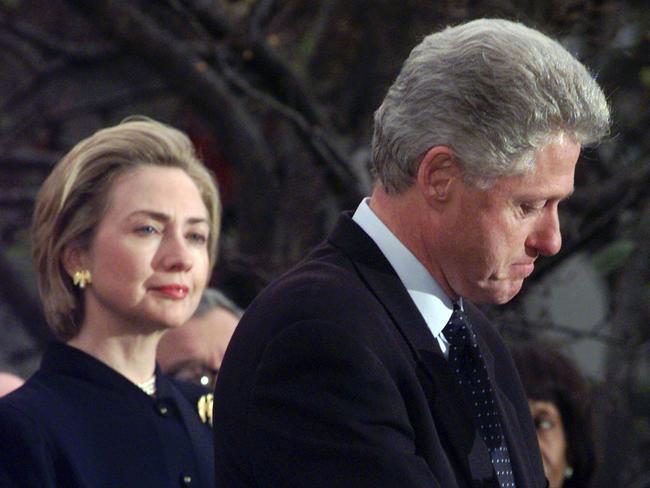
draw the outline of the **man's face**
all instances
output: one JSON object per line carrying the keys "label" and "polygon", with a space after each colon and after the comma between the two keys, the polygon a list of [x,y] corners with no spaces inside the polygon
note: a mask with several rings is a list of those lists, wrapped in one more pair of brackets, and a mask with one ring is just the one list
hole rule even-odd
{"label": "man's face", "polygon": [[21,386],[25,382],[21,378],[10,373],[4,372],[0,372],[0,397],[1,397],[13,391]]}
{"label": "man's face", "polygon": [[201,316],[191,318],[181,327],[168,331],[160,340],[157,351],[157,360],[163,372],[182,380],[195,382],[205,386],[214,387],[214,381],[221,364],[227,346],[238,322],[238,317],[223,307],[217,307]]}
{"label": "man's face", "polygon": [[448,207],[443,210],[443,235],[436,239],[443,250],[435,253],[435,258],[444,282],[443,287],[455,294],[479,303],[506,303],[520,291],[524,279],[532,273],[536,257],[554,255],[560,250],[561,244],[558,211],[558,203],[573,192],[575,166],[581,147],[567,137],[557,139],[538,152],[536,168],[534,172],[523,175],[498,179],[488,191],[481,191],[458,182],[458,191],[454,193]]}

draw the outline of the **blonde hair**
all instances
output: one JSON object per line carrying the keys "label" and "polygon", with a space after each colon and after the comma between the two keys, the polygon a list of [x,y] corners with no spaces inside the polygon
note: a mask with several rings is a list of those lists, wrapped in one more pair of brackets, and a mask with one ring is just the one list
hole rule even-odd
{"label": "blonde hair", "polygon": [[71,245],[87,248],[95,230],[107,210],[109,193],[116,178],[138,167],[146,165],[180,168],[195,182],[209,214],[210,230],[208,245],[210,267],[215,266],[221,214],[219,194],[212,175],[199,159],[189,138],[177,129],[144,117],[130,117],[118,125],[101,130],[81,141],[68,152],[56,166],[43,184],[36,199],[32,229],[32,255],[38,279],[38,285],[47,321],[58,337],[66,341],[78,334],[83,318],[83,295],[73,285],[61,259],[65,248]]}

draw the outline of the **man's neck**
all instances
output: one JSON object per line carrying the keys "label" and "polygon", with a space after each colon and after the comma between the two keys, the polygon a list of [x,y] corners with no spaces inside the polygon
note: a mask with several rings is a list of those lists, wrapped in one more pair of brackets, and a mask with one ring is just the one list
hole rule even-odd
{"label": "man's neck", "polygon": [[373,190],[369,204],[372,211],[400,241],[420,262],[440,285],[445,293],[453,300],[458,298],[449,286],[436,260],[435,251],[435,234],[433,230],[435,226],[431,219],[436,219],[432,209],[428,207],[424,199],[419,195],[415,186],[397,194],[388,194],[381,184],[377,184]]}

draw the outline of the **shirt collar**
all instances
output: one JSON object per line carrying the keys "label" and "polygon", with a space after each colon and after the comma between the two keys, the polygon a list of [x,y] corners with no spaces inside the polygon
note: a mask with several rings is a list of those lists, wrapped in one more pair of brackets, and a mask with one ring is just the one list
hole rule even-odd
{"label": "shirt collar", "polygon": [[435,337],[439,335],[451,316],[453,308],[453,303],[424,266],[376,215],[369,206],[370,198],[365,198],[359,205],[352,218],[368,235],[376,244],[394,269]]}

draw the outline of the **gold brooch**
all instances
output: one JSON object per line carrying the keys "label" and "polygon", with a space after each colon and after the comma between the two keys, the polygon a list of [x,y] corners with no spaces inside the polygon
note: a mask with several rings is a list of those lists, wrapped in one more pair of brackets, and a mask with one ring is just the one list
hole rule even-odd
{"label": "gold brooch", "polygon": [[213,411],[213,393],[201,395],[197,403],[198,413],[201,419],[204,423],[208,423],[211,427],[213,424],[213,419],[212,415]]}

